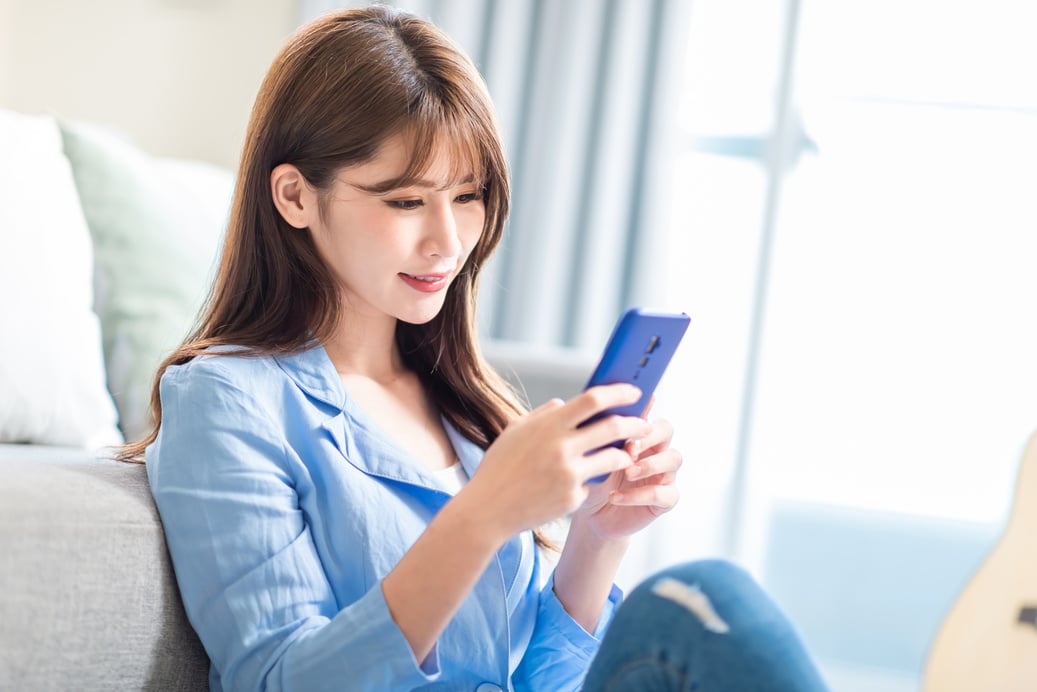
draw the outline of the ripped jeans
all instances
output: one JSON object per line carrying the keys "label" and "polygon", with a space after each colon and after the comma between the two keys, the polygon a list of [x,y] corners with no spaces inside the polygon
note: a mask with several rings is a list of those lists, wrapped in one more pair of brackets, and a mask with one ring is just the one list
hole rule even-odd
{"label": "ripped jeans", "polygon": [[585,680],[583,692],[817,692],[828,690],[793,626],[775,604],[745,571],[725,561],[699,561],[673,567],[658,573],[637,587],[618,609]]}

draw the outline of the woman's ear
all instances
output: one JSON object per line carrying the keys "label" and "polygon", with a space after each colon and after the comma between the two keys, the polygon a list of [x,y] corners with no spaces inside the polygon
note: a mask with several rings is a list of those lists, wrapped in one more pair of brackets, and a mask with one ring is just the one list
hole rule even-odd
{"label": "woman's ear", "polygon": [[271,193],[276,208],[288,224],[298,229],[308,228],[317,217],[318,211],[318,201],[316,192],[301,173],[294,165],[285,163],[274,168],[270,176]]}

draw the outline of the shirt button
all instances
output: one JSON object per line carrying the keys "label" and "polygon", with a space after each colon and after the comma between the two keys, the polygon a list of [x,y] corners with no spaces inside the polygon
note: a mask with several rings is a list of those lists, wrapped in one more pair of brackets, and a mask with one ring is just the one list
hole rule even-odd
{"label": "shirt button", "polygon": [[492,683],[482,683],[476,688],[476,692],[503,692],[502,688]]}

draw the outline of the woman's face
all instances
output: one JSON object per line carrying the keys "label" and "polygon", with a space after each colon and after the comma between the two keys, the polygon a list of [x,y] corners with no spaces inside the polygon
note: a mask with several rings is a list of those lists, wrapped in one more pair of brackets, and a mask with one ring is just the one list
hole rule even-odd
{"label": "woman's face", "polygon": [[385,316],[415,324],[427,323],[442,309],[447,289],[461,269],[482,234],[485,212],[482,191],[471,175],[456,176],[452,152],[444,147],[435,152],[421,180],[413,185],[381,192],[382,183],[399,177],[406,169],[411,155],[402,137],[388,140],[371,161],[341,170],[328,192],[325,217],[310,227],[316,246],[342,287],[344,309],[351,318],[377,318]]}

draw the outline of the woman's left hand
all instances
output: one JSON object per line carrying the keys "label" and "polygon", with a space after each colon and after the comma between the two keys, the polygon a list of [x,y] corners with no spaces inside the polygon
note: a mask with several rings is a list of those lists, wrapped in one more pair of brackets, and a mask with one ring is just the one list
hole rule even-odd
{"label": "woman's left hand", "polygon": [[617,539],[632,535],[675,506],[679,498],[679,491],[675,482],[677,472],[683,460],[678,451],[670,447],[673,433],[672,425],[663,419],[651,423],[650,433],[639,439],[628,441],[626,448],[636,462],[625,469],[613,473],[600,484],[590,487],[590,495],[576,513],[583,520],[590,524],[602,538]]}

